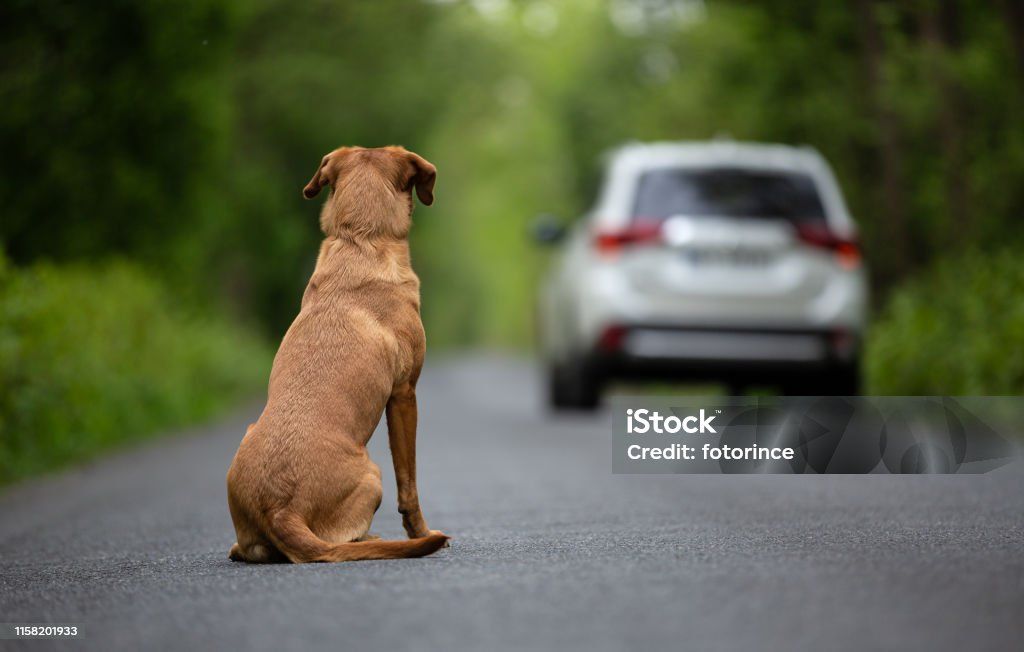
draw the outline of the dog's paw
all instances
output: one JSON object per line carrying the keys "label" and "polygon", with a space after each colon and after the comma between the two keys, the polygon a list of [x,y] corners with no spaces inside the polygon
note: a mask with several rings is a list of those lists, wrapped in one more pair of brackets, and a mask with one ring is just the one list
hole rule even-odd
{"label": "dog's paw", "polygon": [[447,539],[441,548],[446,548],[450,547],[450,541],[451,537],[438,530],[429,530],[428,535],[433,536],[438,535],[443,536]]}

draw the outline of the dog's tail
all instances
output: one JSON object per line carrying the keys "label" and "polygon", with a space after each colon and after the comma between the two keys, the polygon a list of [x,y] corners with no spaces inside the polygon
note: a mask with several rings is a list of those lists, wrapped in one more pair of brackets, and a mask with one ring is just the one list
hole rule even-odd
{"label": "dog's tail", "polygon": [[293,563],[317,562],[334,562],[410,558],[426,556],[442,548],[450,537],[440,534],[405,540],[377,540],[352,542],[337,544],[329,543],[317,537],[298,514],[288,511],[280,511],[271,520],[270,533],[278,549]]}

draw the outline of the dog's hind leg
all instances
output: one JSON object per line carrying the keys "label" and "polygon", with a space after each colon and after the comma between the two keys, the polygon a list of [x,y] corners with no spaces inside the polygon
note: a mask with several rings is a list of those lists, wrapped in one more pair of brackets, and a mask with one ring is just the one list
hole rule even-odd
{"label": "dog's hind leg", "polygon": [[375,539],[368,532],[375,514],[382,500],[382,486],[379,467],[371,462],[366,475],[334,510],[333,522],[322,530],[317,532],[318,536],[331,543],[344,543],[354,541],[367,541]]}

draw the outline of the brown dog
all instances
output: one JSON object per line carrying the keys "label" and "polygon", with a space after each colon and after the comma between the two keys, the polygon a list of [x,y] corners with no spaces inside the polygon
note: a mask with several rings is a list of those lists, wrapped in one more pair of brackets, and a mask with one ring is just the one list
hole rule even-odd
{"label": "brown dog", "polygon": [[[248,428],[227,475],[228,502],[237,537],[229,558],[253,562],[289,561],[299,563],[416,557],[430,554],[447,544],[446,535],[428,529],[420,510],[416,481],[415,448],[417,413],[415,388],[425,354],[425,338],[420,316],[419,280],[411,268],[407,237],[411,223],[413,187],[423,204],[431,205],[436,172],[434,165],[401,147],[378,148],[342,147],[325,156],[303,195],[313,199],[328,183],[334,189],[321,211],[320,224],[326,236],[302,300],[300,312],[282,340],[271,370],[267,404],[259,420]],[[367,455],[366,445],[385,411],[398,490],[398,505],[409,540],[379,541],[366,534],[382,496],[380,469]]]}

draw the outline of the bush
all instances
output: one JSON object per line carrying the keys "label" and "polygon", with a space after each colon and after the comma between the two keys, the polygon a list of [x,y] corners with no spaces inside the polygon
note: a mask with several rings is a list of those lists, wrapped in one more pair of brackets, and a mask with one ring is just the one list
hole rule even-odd
{"label": "bush", "polygon": [[867,373],[871,393],[891,395],[1019,395],[1024,391],[1024,262],[1018,255],[1008,250],[1000,253],[975,253],[946,260],[926,274],[893,292],[886,308],[869,335],[867,354]]}
{"label": "bush", "polygon": [[181,426],[209,416],[261,387],[265,381],[269,358],[263,342],[222,321],[194,318],[170,301],[160,286],[137,267],[119,262],[96,266],[56,266],[40,263],[29,268],[14,268],[0,258],[0,484],[93,455],[97,451],[165,428]]}

